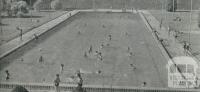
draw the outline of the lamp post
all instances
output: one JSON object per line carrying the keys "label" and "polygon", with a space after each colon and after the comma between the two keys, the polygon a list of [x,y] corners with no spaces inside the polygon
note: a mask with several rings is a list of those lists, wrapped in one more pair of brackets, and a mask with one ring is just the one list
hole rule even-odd
{"label": "lamp post", "polygon": [[190,42],[190,33],[192,30],[192,12],[193,4],[193,0],[189,0],[191,1],[190,5],[191,3],[190,7],[191,11],[190,12],[190,26],[189,39],[189,44]]}
{"label": "lamp post", "polygon": [[30,7],[31,19],[31,24],[33,20],[32,19],[33,15],[32,17],[32,1],[31,0],[29,1],[30,3]]}
{"label": "lamp post", "polygon": [[77,9],[77,0],[75,0],[75,9]]}
{"label": "lamp post", "polygon": [[0,31],[1,29],[1,34],[3,34],[2,23],[2,18],[1,14],[2,10],[3,7],[1,6],[3,5],[2,0],[0,0],[0,24],[1,28]]}
{"label": "lamp post", "polygon": [[92,0],[92,7],[95,11],[95,0]]}
{"label": "lamp post", "polygon": [[175,10],[175,0],[173,0],[173,13]]}

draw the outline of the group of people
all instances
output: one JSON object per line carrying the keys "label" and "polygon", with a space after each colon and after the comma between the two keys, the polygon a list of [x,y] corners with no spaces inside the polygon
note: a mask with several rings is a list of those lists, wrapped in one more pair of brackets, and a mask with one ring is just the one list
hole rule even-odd
{"label": "group of people", "polygon": [[[76,72],[76,76],[78,80],[77,81],[78,86],[77,87],[75,90],[79,90],[83,90],[82,85],[83,87],[83,81],[80,70]],[[60,75],[58,74],[56,74],[56,77],[54,81],[55,91],[56,92],[60,92],[60,87],[59,87],[61,82]],[[80,91],[82,92],[84,91]]]}
{"label": "group of people", "polygon": [[[188,55],[188,51],[192,50],[191,49],[191,44],[185,41],[183,41],[183,47],[185,56],[186,55]],[[176,40],[177,39],[179,34],[180,34],[182,33],[176,30],[172,31],[174,32],[174,36]],[[172,30],[169,26],[168,29],[168,35],[170,36]]]}
{"label": "group of people", "polygon": [[168,30],[168,34],[169,38],[172,32],[174,34],[172,35],[176,38],[178,38],[178,36],[180,32],[176,30],[173,30],[169,25]]}
{"label": "group of people", "polygon": [[[102,44],[101,42],[100,49],[95,51],[95,56],[96,56],[98,60],[103,61],[103,56],[101,50],[105,47],[103,46],[109,46],[109,43],[106,44],[106,45],[103,43]],[[89,51],[84,52],[84,57],[87,58],[88,56],[88,54],[92,54],[93,52],[93,47],[91,44],[88,50]],[[112,36],[110,33],[108,36],[108,40],[111,41],[112,40]]]}

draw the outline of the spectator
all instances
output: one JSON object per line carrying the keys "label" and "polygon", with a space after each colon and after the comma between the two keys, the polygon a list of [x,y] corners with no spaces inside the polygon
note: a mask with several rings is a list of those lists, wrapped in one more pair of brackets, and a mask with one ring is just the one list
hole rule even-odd
{"label": "spectator", "polygon": [[10,74],[8,70],[5,71],[6,75],[6,80],[9,80],[10,78]]}
{"label": "spectator", "polygon": [[190,51],[191,49],[191,44],[188,43],[186,47],[187,51]]}
{"label": "spectator", "polygon": [[143,81],[142,87],[146,87],[146,84],[148,83],[144,82]]}
{"label": "spectator", "polygon": [[160,24],[159,28],[160,26],[160,30],[162,27],[163,19],[161,19]]}
{"label": "spectator", "polygon": [[41,63],[45,62],[44,61],[42,54],[39,58],[39,62]]}
{"label": "spectator", "polygon": [[54,81],[55,88],[55,92],[60,92],[59,85],[61,81],[60,80],[59,74],[56,74],[56,79]]}
{"label": "spectator", "polygon": [[42,54],[42,50],[43,49],[39,48],[39,61],[38,59],[39,63],[43,63],[44,62],[44,58]]}
{"label": "spectator", "polygon": [[64,64],[61,64],[61,67],[60,72],[63,73],[64,69]]}
{"label": "spectator", "polygon": [[168,25],[168,35],[169,37],[171,33],[171,29]]}

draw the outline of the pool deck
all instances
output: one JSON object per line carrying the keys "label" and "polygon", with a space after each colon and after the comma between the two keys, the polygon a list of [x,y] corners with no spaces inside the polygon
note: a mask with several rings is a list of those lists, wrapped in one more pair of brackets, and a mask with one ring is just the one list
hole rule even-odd
{"label": "pool deck", "polygon": [[[8,55],[19,48],[23,46],[29,42],[35,39],[35,38],[34,34],[35,35],[39,36],[51,29],[64,21],[69,18],[79,12],[75,10],[76,11],[73,11],[67,12],[59,17],[48,22],[34,29],[27,33],[22,36],[22,40],[21,41],[21,37],[18,37],[12,40],[7,43],[4,44],[0,46],[0,59]],[[71,16],[70,15],[71,13]]]}

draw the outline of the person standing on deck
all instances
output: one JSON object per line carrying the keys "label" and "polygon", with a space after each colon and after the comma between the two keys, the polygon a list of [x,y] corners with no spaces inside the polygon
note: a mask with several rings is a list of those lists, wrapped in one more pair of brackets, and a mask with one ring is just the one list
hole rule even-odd
{"label": "person standing on deck", "polygon": [[171,29],[169,25],[168,27],[168,35],[169,37],[171,33]]}
{"label": "person standing on deck", "polygon": [[38,59],[39,63],[43,63],[44,61],[43,55],[42,54],[42,50],[43,49],[39,48],[39,61]]}
{"label": "person standing on deck", "polygon": [[60,80],[59,74],[56,74],[56,79],[54,80],[55,92],[60,92],[59,85],[61,81]]}
{"label": "person standing on deck", "polygon": [[6,75],[6,80],[9,80],[10,78],[10,74],[8,70],[5,71]]}
{"label": "person standing on deck", "polygon": [[60,70],[61,74],[63,73],[64,69],[64,64],[61,64]]}

